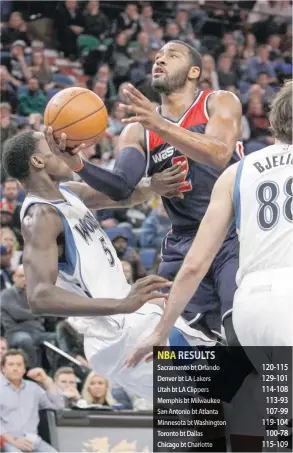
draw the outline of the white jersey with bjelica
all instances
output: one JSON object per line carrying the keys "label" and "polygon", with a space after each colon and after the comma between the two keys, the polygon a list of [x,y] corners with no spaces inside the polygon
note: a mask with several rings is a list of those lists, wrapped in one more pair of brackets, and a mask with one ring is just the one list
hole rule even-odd
{"label": "white jersey with bjelica", "polygon": [[293,177],[293,146],[278,143],[249,155],[242,159],[238,165],[235,182],[233,199],[234,203],[236,222],[240,244],[239,270],[236,278],[238,286],[246,275],[254,272],[284,268],[293,267],[293,206],[292,199]]}
{"label": "white jersey with bjelica", "polygon": [[[64,259],[58,261],[59,274],[56,285],[73,292],[78,293],[86,297],[122,299],[129,293],[130,287],[125,278],[121,263],[110,240],[92,213],[84,204],[77,195],[64,185],[60,185],[60,191],[64,199],[52,201],[37,197],[26,197],[21,210],[21,219],[22,221],[30,206],[37,204],[45,204],[53,206],[61,217],[64,230]],[[101,317],[111,332],[111,326],[116,330],[122,328],[124,321],[124,315]]]}

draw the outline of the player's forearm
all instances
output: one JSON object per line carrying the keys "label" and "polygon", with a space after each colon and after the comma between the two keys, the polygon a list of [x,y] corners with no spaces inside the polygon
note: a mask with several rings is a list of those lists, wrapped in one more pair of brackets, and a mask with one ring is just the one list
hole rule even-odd
{"label": "player's forearm", "polygon": [[155,194],[156,193],[152,190],[151,183],[151,178],[143,178],[140,182],[136,187],[135,190],[131,196],[121,204],[126,207],[132,207],[142,203],[151,199]]}
{"label": "player's forearm", "polygon": [[203,267],[199,270],[195,269],[191,264],[185,263],[181,268],[174,282],[162,318],[154,331],[161,337],[164,338],[168,337],[171,330],[177,320],[196,291],[200,283],[208,268]]}
{"label": "player's forearm", "polygon": [[165,120],[164,122],[160,123],[158,131],[156,131],[161,138],[174,147],[183,154],[195,161],[205,165],[208,165],[222,169],[226,165],[228,150],[225,143],[213,137],[208,135],[187,130],[180,127]]}
{"label": "player's forearm", "polygon": [[135,188],[143,176],[145,171],[146,161],[145,157],[135,147],[126,147],[121,150],[116,161],[113,171],[109,171],[92,164],[84,160],[84,167],[77,174],[91,187],[95,190],[105,194],[115,201],[127,200],[132,194]]}
{"label": "player's forearm", "polygon": [[124,306],[123,299],[96,299],[84,297],[49,284],[39,284],[31,294],[28,293],[28,298],[29,304],[33,313],[38,314],[64,317],[75,316],[79,317],[88,316],[103,316],[123,313]]}

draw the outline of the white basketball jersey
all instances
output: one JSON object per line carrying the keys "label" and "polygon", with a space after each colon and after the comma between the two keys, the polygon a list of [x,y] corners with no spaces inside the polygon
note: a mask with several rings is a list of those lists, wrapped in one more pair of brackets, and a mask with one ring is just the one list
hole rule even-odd
{"label": "white basketball jersey", "polygon": [[240,243],[239,269],[236,280],[239,286],[245,275],[258,271],[277,269],[289,267],[293,267],[293,206],[292,199],[293,177],[293,146],[279,143],[265,148],[242,159],[238,166],[234,190],[234,202],[236,221]]}
{"label": "white basketball jersey", "polygon": [[[65,248],[64,259],[58,261],[59,273],[56,285],[73,292],[77,292],[86,297],[99,298],[113,298],[122,299],[129,293],[130,287],[125,278],[121,263],[111,242],[107,235],[102,229],[90,210],[83,203],[78,196],[65,186],[61,185],[60,190],[65,200],[50,201],[36,197],[26,197],[23,204],[21,212],[21,221],[31,205],[39,203],[52,205],[59,213],[63,223],[65,239],[64,242]],[[104,317],[111,323],[122,325],[124,317],[122,314],[109,317]]]}

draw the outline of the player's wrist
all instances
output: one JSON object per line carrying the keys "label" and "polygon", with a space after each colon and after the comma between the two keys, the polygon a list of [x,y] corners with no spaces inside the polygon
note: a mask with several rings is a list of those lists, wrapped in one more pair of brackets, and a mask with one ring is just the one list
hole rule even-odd
{"label": "player's wrist", "polygon": [[78,157],[77,162],[73,163],[75,164],[71,166],[71,168],[75,173],[79,173],[84,167],[84,163],[83,159],[79,156],[75,156]]}

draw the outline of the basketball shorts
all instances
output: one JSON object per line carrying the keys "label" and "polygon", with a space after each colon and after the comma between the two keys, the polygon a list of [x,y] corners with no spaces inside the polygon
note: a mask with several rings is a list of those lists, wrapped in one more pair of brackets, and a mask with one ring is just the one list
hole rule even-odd
{"label": "basketball shorts", "polygon": [[[107,378],[111,384],[117,384],[124,388],[129,395],[137,395],[151,401],[153,397],[153,361],[147,362],[143,359],[135,368],[125,368],[125,362],[127,358],[141,340],[151,334],[161,318],[163,310],[157,305],[147,303],[139,310],[132,314],[125,315],[125,320],[123,328],[121,332],[117,332],[117,338],[113,341],[108,341],[101,336],[98,327],[95,331],[95,320],[91,320],[91,327],[84,333],[84,343],[85,353],[94,370]],[[205,335],[200,331],[190,328],[182,318],[179,318],[171,332],[168,344],[170,346],[213,346],[217,343]]]}
{"label": "basketball shorts", "polygon": [[[239,247],[237,235],[226,239],[209,270],[207,274],[200,284],[198,289],[186,307],[182,315],[192,327],[200,320],[204,320],[204,322],[210,330],[221,332],[221,319],[232,310],[234,295],[237,288],[235,280],[238,267]],[[163,241],[162,252],[162,262],[159,268],[159,274],[167,279],[174,280],[191,246],[194,239],[194,234],[177,234],[170,232]]]}

